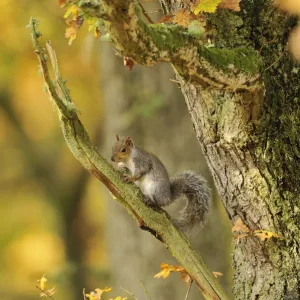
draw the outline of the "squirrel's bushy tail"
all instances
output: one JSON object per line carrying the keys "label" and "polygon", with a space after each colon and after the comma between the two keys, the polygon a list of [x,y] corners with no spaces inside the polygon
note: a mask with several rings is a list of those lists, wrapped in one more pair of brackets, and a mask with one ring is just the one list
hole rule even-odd
{"label": "squirrel's bushy tail", "polygon": [[179,228],[181,230],[185,232],[191,231],[193,229],[201,228],[206,220],[211,204],[211,193],[205,179],[201,176],[191,171],[185,171],[171,178],[170,182],[171,186],[171,192],[173,201],[174,200],[179,197],[183,194],[188,198],[188,202],[185,208],[181,211],[180,218],[174,222]]}

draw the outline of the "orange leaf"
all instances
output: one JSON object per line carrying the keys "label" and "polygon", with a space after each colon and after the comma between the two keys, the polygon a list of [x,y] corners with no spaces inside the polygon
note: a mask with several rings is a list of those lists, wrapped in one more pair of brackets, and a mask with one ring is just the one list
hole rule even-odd
{"label": "orange leaf", "polygon": [[159,21],[158,19],[157,23],[168,23],[172,22],[172,20],[174,17],[174,15],[167,15],[163,16]]}
{"label": "orange leaf", "polygon": [[232,228],[232,232],[236,232],[238,231],[246,233],[251,231],[250,230],[246,225],[245,225],[241,219],[242,218],[238,218],[233,227]]}
{"label": "orange leaf", "polygon": [[58,4],[60,7],[64,5],[65,3],[66,5],[67,0],[58,0]]}
{"label": "orange leaf", "polygon": [[240,0],[222,0],[219,6],[220,8],[233,10],[234,11],[240,11]]}
{"label": "orange leaf", "polygon": [[194,19],[190,12],[186,9],[183,8],[178,11],[179,12],[174,13],[174,16],[173,23],[183,26],[183,27],[187,27],[192,20]]}
{"label": "orange leaf", "polygon": [[175,266],[177,265],[172,266],[165,263],[162,263],[161,266],[161,271],[154,276],[154,278],[161,278],[159,277],[167,278],[170,274],[172,272],[186,273],[186,270],[180,266]]}

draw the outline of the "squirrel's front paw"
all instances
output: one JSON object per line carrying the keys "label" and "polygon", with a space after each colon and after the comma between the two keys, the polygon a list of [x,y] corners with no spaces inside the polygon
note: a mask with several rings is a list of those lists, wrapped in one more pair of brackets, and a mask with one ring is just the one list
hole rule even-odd
{"label": "squirrel's front paw", "polygon": [[134,181],[132,176],[131,176],[127,174],[123,174],[123,178],[126,183],[130,183]]}

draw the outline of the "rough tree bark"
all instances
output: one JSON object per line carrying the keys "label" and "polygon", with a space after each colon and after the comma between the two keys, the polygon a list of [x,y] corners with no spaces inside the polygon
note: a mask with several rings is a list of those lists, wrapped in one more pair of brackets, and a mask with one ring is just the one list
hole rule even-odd
{"label": "rough tree bark", "polygon": [[[213,30],[210,37],[216,47],[209,48],[178,26],[146,25],[136,17],[133,1],[90,0],[92,1],[72,1],[89,15],[102,18],[116,49],[123,55],[132,57],[136,62],[149,66],[157,62],[171,62],[174,67],[194,125],[195,131],[230,219],[234,222],[239,217],[252,229],[265,229],[280,233],[284,239],[262,242],[254,237],[245,238],[235,246],[233,254],[233,264],[235,272],[233,289],[236,299],[300,299],[300,278],[299,233],[300,211],[299,207],[300,161],[299,140],[300,130],[299,81],[300,77],[299,68],[292,60],[286,50],[287,36],[297,20],[282,13],[274,7],[272,2],[264,0],[241,1],[241,11],[237,13],[221,10],[209,17],[209,24]],[[183,6],[185,1],[177,0],[161,0],[163,9],[168,13]]]}

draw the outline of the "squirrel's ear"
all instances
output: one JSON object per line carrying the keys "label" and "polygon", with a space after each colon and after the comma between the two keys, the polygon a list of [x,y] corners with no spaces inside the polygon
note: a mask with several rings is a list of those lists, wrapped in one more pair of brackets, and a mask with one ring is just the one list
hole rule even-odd
{"label": "squirrel's ear", "polygon": [[126,145],[131,146],[133,145],[133,141],[132,141],[131,137],[127,137],[126,140]]}
{"label": "squirrel's ear", "polygon": [[117,141],[119,141],[119,137],[117,133],[116,137]]}

